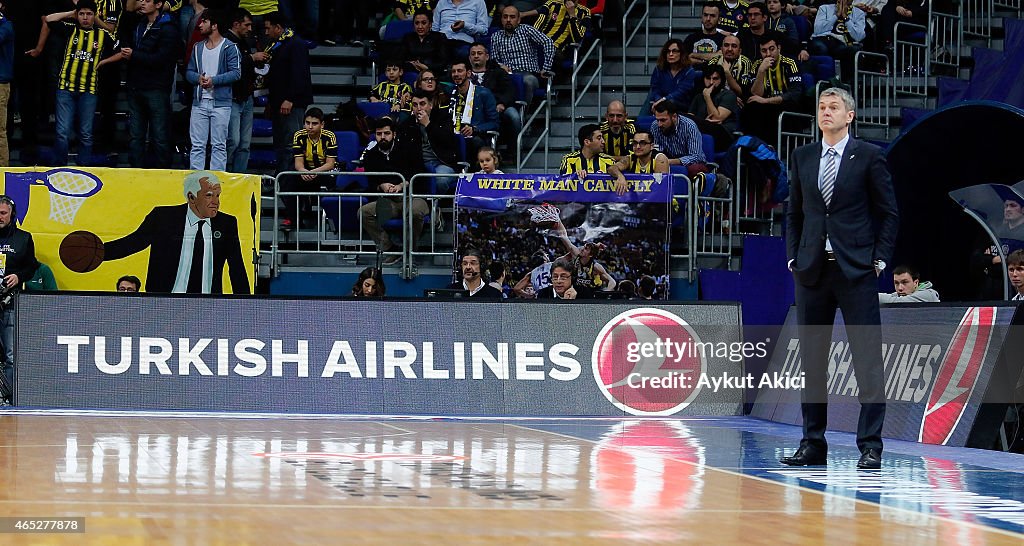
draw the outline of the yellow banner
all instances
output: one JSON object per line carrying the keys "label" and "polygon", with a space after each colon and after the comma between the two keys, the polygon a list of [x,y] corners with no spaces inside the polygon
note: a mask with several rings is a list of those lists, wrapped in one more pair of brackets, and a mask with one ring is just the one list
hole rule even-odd
{"label": "yellow banner", "polygon": [[219,172],[96,168],[48,168],[4,168],[4,193],[15,201],[18,225],[33,235],[37,259],[51,267],[60,290],[114,290],[117,279],[125,274],[142,278],[144,292],[252,293],[255,280],[254,254],[259,247],[260,176]]}

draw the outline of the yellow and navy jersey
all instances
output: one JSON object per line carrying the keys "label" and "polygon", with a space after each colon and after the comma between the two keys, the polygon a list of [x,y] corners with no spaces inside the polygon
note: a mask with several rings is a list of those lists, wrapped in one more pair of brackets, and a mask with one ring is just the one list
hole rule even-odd
{"label": "yellow and navy jersey", "polygon": [[636,132],[636,127],[633,120],[627,119],[620,133],[615,134],[611,131],[609,122],[605,121],[600,124],[600,129],[603,135],[605,146],[604,150],[606,154],[615,157],[622,157],[628,155],[631,149],[632,139]]}
{"label": "yellow and navy jersey", "polygon": [[586,171],[589,173],[607,173],[609,167],[615,164],[614,158],[604,153],[599,154],[588,160],[584,157],[580,151],[576,151],[563,156],[560,168],[560,174],[566,174],[575,173],[579,171]]}
{"label": "yellow and navy jersey", "polygon": [[83,29],[76,24],[64,25],[64,29],[68,36],[63,63],[60,72],[58,89],[74,92],[96,93],[97,67],[102,59],[110,56],[118,45],[116,39],[108,32],[99,28]]}
{"label": "yellow and navy jersey", "polygon": [[323,166],[326,162],[328,157],[337,158],[338,152],[336,135],[330,130],[322,129],[318,138],[311,138],[306,129],[301,129],[294,134],[292,147],[294,157],[302,157],[306,168],[311,170]]}
{"label": "yellow and navy jersey", "polygon": [[718,27],[721,30],[733,34],[737,33],[740,29],[749,27],[746,18],[746,12],[750,3],[746,0],[740,0],[736,6],[731,8],[723,2],[719,4],[720,12],[720,17]]}
{"label": "yellow and navy jersey", "polygon": [[99,0],[95,3],[97,4],[96,18],[101,19],[113,28],[112,32],[116,36],[118,35],[120,19],[124,9],[124,0]]}
{"label": "yellow and navy jersey", "polygon": [[411,19],[415,12],[421,9],[431,11],[433,11],[437,4],[437,0],[396,0],[394,3],[394,7],[402,10],[407,18]]}
{"label": "yellow and navy jersey", "polygon": [[[412,89],[409,84],[402,82],[396,84],[388,81],[383,81],[374,86],[371,92],[371,97],[393,104],[401,104],[403,96],[407,93],[411,95]],[[408,105],[406,105],[406,110],[408,110]]]}
{"label": "yellow and navy jersey", "polygon": [[[799,85],[801,81],[801,77],[795,61],[785,56],[780,56],[778,62],[771,68],[765,72],[764,92],[763,97],[768,98],[784,95],[794,84]],[[762,60],[752,67],[752,74],[756,75],[759,66]]]}
{"label": "yellow and navy jersey", "polygon": [[584,265],[578,255],[573,260],[575,275],[574,285],[578,287],[583,287],[592,290],[600,289],[604,283],[602,278],[595,270],[596,260],[591,258],[588,264]]}
{"label": "yellow and navy jersey", "polygon": [[659,152],[652,152],[649,162],[645,165],[640,164],[635,153],[631,152],[628,155],[629,164],[626,172],[636,174],[653,174],[654,170],[655,158]]}
{"label": "yellow and navy jersey", "polygon": [[549,0],[543,5],[537,8],[538,17],[533,26],[551,38],[557,50],[570,43],[581,43],[585,34],[592,14],[587,7],[577,4],[575,17],[571,19],[562,0]]}
{"label": "yellow and navy jersey", "polygon": [[[752,64],[749,58],[741,54],[737,60],[732,64],[729,71],[735,80],[744,86],[749,84],[749,78],[752,73]],[[720,53],[707,60],[707,64],[722,64],[722,54]]]}

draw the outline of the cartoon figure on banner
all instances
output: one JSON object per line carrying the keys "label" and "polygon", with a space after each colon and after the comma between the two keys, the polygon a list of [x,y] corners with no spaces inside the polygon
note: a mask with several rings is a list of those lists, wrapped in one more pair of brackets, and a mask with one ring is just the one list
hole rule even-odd
{"label": "cartoon figure on banner", "polygon": [[75,230],[62,240],[59,251],[61,261],[71,271],[86,273],[95,269],[103,262],[124,258],[150,248],[146,285],[148,292],[167,293],[222,293],[223,271],[227,264],[233,294],[251,293],[244,262],[242,258],[237,221],[233,215],[220,212],[221,183],[214,173],[207,171],[196,171],[184,177],[184,192],[187,202],[179,205],[154,207],[135,231],[119,239],[104,243],[92,232]]}
{"label": "cartoon figure on banner", "polygon": [[99,178],[90,173],[75,169],[60,168],[41,172],[5,172],[5,192],[16,202],[24,205],[18,207],[17,222],[22,225],[31,207],[31,186],[46,186],[50,197],[49,219],[66,225],[73,225],[75,217],[85,200],[99,192],[103,185]]}

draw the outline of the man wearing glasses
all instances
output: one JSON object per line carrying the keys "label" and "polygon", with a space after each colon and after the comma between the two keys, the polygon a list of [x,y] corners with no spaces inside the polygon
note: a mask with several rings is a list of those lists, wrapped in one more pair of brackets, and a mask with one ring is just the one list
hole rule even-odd
{"label": "man wearing glasses", "polygon": [[663,173],[669,173],[669,163],[666,155],[653,150],[653,140],[650,131],[643,130],[637,132],[632,139],[632,151],[620,161],[619,166],[624,173],[644,174]]}

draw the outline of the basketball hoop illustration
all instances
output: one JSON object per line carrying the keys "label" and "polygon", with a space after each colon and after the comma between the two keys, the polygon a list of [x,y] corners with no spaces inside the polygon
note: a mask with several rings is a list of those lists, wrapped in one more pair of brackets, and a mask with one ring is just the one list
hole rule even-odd
{"label": "basketball hoop illustration", "polygon": [[73,225],[78,211],[87,198],[97,193],[102,187],[102,183],[96,176],[82,171],[71,169],[56,169],[45,172],[46,179],[44,185],[49,189],[50,203],[49,219],[67,225]]}

